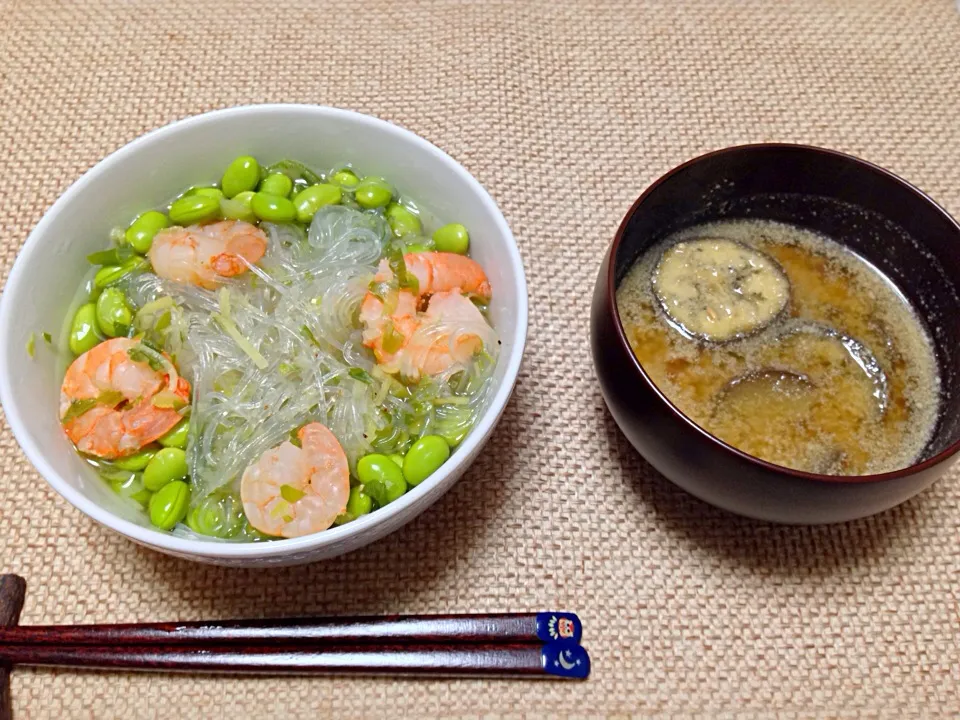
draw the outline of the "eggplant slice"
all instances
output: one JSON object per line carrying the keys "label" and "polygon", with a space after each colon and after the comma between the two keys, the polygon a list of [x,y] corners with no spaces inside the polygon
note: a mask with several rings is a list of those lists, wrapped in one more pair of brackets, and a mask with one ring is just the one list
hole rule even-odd
{"label": "eggplant slice", "polygon": [[790,296],[789,280],[780,265],[768,255],[735,241],[715,238],[678,242],[665,250],[652,274],[653,292],[672,325],[689,337],[715,343],[723,343],[742,338],[762,330],[776,320],[788,305]]}

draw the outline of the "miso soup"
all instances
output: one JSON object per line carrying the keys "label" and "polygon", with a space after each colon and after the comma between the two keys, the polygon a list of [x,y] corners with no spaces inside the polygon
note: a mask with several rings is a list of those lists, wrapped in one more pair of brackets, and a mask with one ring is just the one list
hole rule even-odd
{"label": "miso soup", "polygon": [[616,292],[619,314],[631,346],[642,367],[671,402],[705,430],[746,453],[779,465],[810,472],[848,475],[874,474],[906,467],[918,459],[934,431],[939,409],[940,384],[933,346],[925,326],[892,282],[866,261],[833,240],[801,228],[763,220],[735,220],[702,225],[683,230],[650,248],[633,266]]}

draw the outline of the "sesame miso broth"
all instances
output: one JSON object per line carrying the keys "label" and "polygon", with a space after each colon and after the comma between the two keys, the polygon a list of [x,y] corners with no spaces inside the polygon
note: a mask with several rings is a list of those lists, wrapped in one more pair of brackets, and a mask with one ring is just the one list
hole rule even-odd
{"label": "sesame miso broth", "polygon": [[922,322],[895,286],[874,267],[833,240],[799,227],[753,218],[700,225],[678,232],[646,251],[631,268],[617,290],[617,308],[633,353],[655,384],[682,412],[714,436],[751,455],[796,470],[843,475],[873,474],[907,467],[919,458],[934,431],[939,411],[940,381],[932,343]]}

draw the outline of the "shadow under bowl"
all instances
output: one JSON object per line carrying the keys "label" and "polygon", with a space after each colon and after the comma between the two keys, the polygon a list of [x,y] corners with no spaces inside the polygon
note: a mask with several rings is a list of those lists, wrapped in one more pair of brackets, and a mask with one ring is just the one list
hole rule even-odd
{"label": "shadow under bowl", "polygon": [[[728,148],[698,157],[672,170],[646,190],[627,213],[599,270],[591,311],[591,347],[602,394],[616,422],[635,448],[667,478],[704,501],[739,514],[776,522],[803,524],[839,522],[867,516],[893,507],[928,487],[957,460],[960,449],[960,301],[960,225],[924,193],[887,171],[859,159],[834,151],[799,145],[763,144]],[[857,476],[820,475],[780,467],[743,453],[702,429],[671,403],[642,368],[629,346],[616,306],[616,289],[636,260],[653,245],[681,229],[715,220],[754,218],[784,222],[826,235],[869,261],[895,283],[926,324],[934,344],[941,382],[941,403],[936,428],[920,459],[907,468],[881,474]]]}

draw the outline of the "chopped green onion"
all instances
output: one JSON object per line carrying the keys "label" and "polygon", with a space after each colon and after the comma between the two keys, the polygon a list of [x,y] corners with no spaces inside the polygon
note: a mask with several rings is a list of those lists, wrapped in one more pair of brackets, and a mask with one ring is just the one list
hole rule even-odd
{"label": "chopped green onion", "polygon": [[[270,513],[271,517],[279,517],[284,515],[289,508],[289,504],[286,500],[281,499],[273,508]],[[286,522],[290,522],[289,521],[285,519]]]}
{"label": "chopped green onion", "polygon": [[26,346],[26,351],[30,358],[35,357],[35,335],[32,331],[27,339]]}
{"label": "chopped green onion", "polygon": [[322,181],[321,177],[303,164],[294,160],[285,159],[281,160],[266,168],[265,174],[281,173],[293,180],[303,179],[310,185],[320,184]]}
{"label": "chopped green onion", "polygon": [[128,356],[134,361],[147,363],[151,369],[158,371],[166,369],[169,363],[160,352],[151,347],[144,339],[139,344],[127,351]]}
{"label": "chopped green onion", "polygon": [[415,275],[407,270],[403,254],[399,248],[393,247],[388,253],[388,264],[401,289],[407,289],[415,295],[419,295],[419,280]]}
{"label": "chopped green onion", "polygon": [[290,503],[294,503],[301,499],[305,494],[303,491],[289,484],[282,484],[280,487],[280,494],[283,499]]}
{"label": "chopped green onion", "polygon": [[297,372],[299,368],[294,364],[285,362],[281,362],[278,366],[278,369],[281,374],[285,376],[288,376]]}
{"label": "chopped green onion", "polygon": [[237,344],[240,348],[254,363],[261,370],[268,368],[268,362],[252,343],[244,337],[234,322],[219,313],[212,313],[213,319],[219,323],[224,330]]}
{"label": "chopped green onion", "polygon": [[104,266],[111,265],[119,265],[137,254],[135,250],[129,246],[124,246],[102,251],[95,252],[87,256],[87,261],[93,265],[100,265]]}
{"label": "chopped green onion", "polygon": [[42,332],[41,335],[44,341],[48,344],[52,344],[52,336],[50,333],[46,332]]}
{"label": "chopped green onion", "polygon": [[151,402],[153,406],[158,408],[180,410],[189,404],[180,396],[168,391],[158,392],[152,399]]}
{"label": "chopped green onion", "polygon": [[96,399],[92,398],[73,401],[68,408],[61,419],[61,423],[66,423],[84,414],[97,405]]}
{"label": "chopped green onion", "polygon": [[96,398],[89,398],[73,401],[68,408],[61,420],[62,423],[66,423],[81,416],[98,405],[117,406],[124,398],[123,394],[118,391],[104,391]]}
{"label": "chopped green onion", "polygon": [[302,442],[299,436],[299,432],[300,428],[293,428],[289,434],[289,442],[298,448],[302,448]]}
{"label": "chopped green onion", "polygon": [[170,310],[166,310],[158,318],[154,326],[154,330],[159,332],[165,330],[170,326],[172,319],[172,314]]}
{"label": "chopped green onion", "polygon": [[301,334],[308,340],[318,348],[322,348],[320,343],[314,334],[306,324],[301,327]]}
{"label": "chopped green onion", "polygon": [[222,287],[218,296],[220,311],[225,318],[231,318],[230,296],[228,287]]}
{"label": "chopped green onion", "polygon": [[471,402],[469,397],[455,396],[448,396],[446,397],[442,397],[434,398],[432,401],[434,405],[451,405],[458,406],[467,405]]}
{"label": "chopped green onion", "polygon": [[349,376],[366,384],[372,384],[373,380],[369,373],[362,368],[353,367],[348,372]]}
{"label": "chopped green onion", "polygon": [[384,327],[382,347],[385,352],[391,354],[397,352],[403,345],[405,337],[395,329],[394,323],[388,320]]}
{"label": "chopped green onion", "polygon": [[122,402],[125,398],[122,392],[115,390],[102,391],[96,399],[96,403],[113,407]]}

